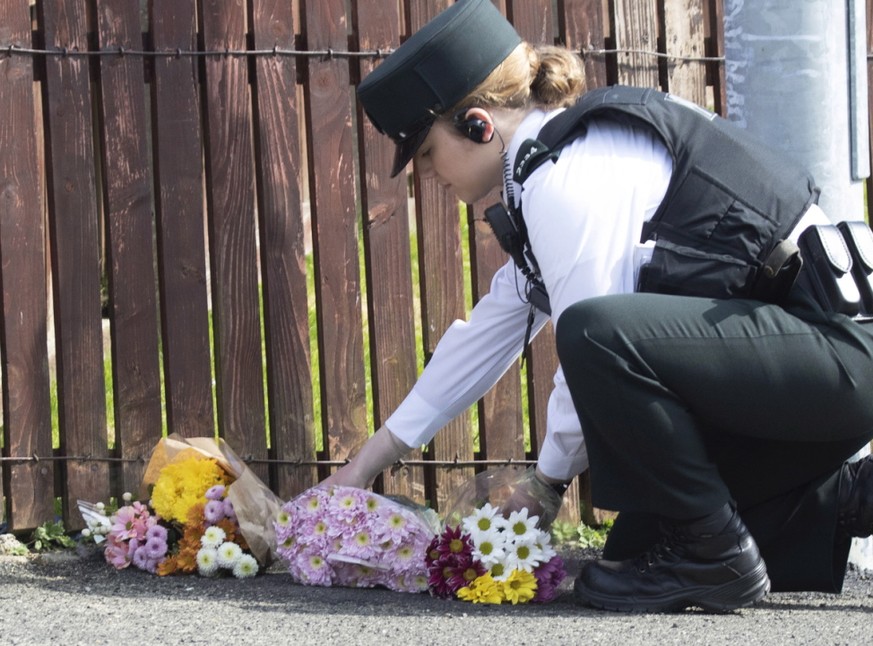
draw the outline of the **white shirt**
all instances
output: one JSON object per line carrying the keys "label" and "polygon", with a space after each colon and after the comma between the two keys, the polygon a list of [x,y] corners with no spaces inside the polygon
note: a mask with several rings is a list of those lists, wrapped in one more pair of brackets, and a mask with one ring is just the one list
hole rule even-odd
{"label": "white shirt", "polygon": [[[652,216],[664,197],[672,171],[672,160],[661,140],[647,130],[609,122],[591,122],[586,135],[565,148],[556,162],[543,164],[527,179],[523,193],[519,185],[504,186],[504,194],[521,201],[530,242],[548,292],[554,321],[571,304],[593,296],[633,292],[635,283],[635,258],[639,258],[641,227]],[[490,291],[474,306],[468,321],[455,321],[445,332],[416,385],[385,423],[395,436],[411,448],[428,443],[436,432],[482,397],[517,360],[522,350],[529,307],[518,295],[526,283],[511,260],[494,274]],[[538,467],[549,477],[568,481],[589,466],[581,426],[560,367],[555,375],[548,408],[546,436],[538,457]],[[527,116],[511,140],[507,158],[510,164],[524,139],[535,138],[542,125],[561,111],[545,112],[537,110]],[[541,330],[548,317],[539,311],[533,332]]]}

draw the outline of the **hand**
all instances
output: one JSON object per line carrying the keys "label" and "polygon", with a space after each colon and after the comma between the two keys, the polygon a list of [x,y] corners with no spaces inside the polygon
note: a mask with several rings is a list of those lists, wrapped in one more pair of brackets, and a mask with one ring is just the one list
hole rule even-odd
{"label": "hand", "polygon": [[368,488],[372,485],[372,481],[368,482],[358,473],[351,463],[347,463],[341,467],[331,475],[323,480],[320,484],[330,486],[348,486],[360,488]]}
{"label": "hand", "polygon": [[366,442],[356,456],[349,462],[323,481],[323,484],[350,486],[361,488],[369,488],[380,473],[402,458],[411,448],[405,445],[392,434],[384,425]]}
{"label": "hand", "polygon": [[511,493],[501,506],[503,512],[506,516],[513,511],[519,511],[524,508],[528,508],[528,517],[539,516],[538,527],[544,531],[548,530],[560,511],[562,504],[562,497],[546,481],[544,476],[538,474],[535,468],[531,467],[523,472],[513,487]]}

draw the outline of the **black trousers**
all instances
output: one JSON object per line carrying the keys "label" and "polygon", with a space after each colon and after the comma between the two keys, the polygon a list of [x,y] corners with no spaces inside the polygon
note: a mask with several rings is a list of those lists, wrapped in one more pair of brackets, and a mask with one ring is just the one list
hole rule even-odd
{"label": "black trousers", "polygon": [[844,575],[850,542],[835,538],[841,465],[873,438],[873,324],[860,324],[838,315],[826,315],[801,301],[784,308],[751,300],[717,300],[649,294],[629,294],[581,300],[562,314],[556,327],[558,353],[588,445],[593,502],[598,507],[621,512],[607,542],[604,558],[627,559],[651,547],[657,539],[659,519],[683,520],[703,516],[733,500],[763,553],[774,589],[840,590]]}

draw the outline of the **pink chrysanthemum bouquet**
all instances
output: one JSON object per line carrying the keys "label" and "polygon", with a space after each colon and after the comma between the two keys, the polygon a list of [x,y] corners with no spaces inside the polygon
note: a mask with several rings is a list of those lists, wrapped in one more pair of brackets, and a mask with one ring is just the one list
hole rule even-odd
{"label": "pink chrysanthemum bouquet", "polygon": [[406,592],[420,592],[428,589],[425,554],[438,528],[435,512],[400,503],[396,500],[358,488],[341,486],[318,486],[310,489],[283,505],[274,523],[277,545],[276,551],[295,581],[307,585],[362,587],[383,586],[392,590]]}

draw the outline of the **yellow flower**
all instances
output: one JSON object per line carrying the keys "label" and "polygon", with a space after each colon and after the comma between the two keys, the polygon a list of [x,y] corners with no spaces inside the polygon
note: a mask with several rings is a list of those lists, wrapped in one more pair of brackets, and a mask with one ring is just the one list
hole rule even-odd
{"label": "yellow flower", "polygon": [[207,459],[195,457],[170,463],[160,471],[151,495],[151,503],[156,512],[164,519],[177,521],[184,524],[188,519],[188,512],[195,504],[205,502],[205,494],[208,489],[217,484],[229,484],[227,475],[214,459]]}
{"label": "yellow flower", "polygon": [[477,603],[500,604],[504,599],[502,592],[502,587],[498,582],[494,581],[490,573],[486,573],[472,581],[470,585],[459,589],[456,594],[460,599]]}
{"label": "yellow flower", "polygon": [[521,603],[525,603],[534,598],[537,587],[537,582],[533,573],[520,570],[513,570],[503,583],[503,593],[506,599],[513,604]]}

